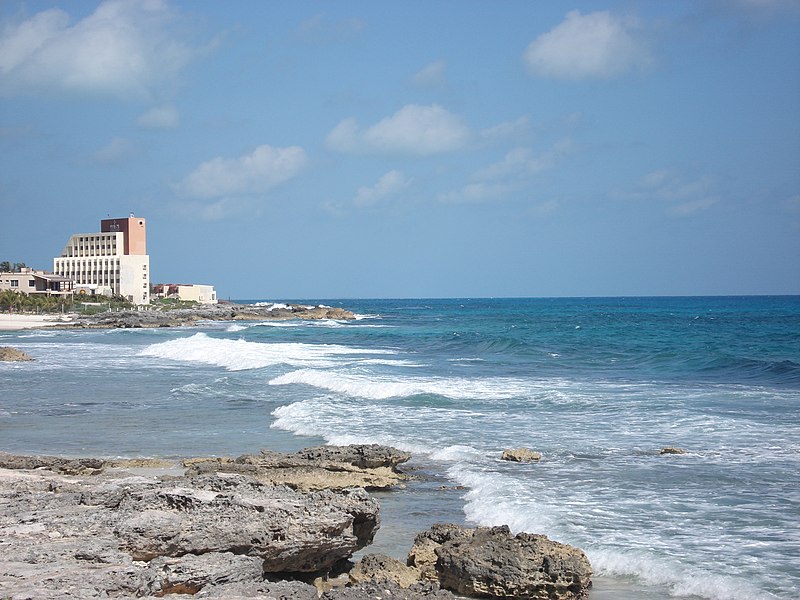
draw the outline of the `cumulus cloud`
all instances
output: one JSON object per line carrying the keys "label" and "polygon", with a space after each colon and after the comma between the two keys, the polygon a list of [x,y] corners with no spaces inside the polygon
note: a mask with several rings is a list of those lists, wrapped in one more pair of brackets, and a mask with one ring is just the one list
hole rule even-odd
{"label": "cumulus cloud", "polygon": [[535,155],[531,149],[522,147],[513,149],[500,161],[479,170],[473,175],[473,179],[480,180],[488,180],[504,178],[523,178],[535,175],[545,170],[553,168],[559,159],[571,151],[573,143],[567,137],[555,143],[551,148],[541,154]]}
{"label": "cumulus cloud", "polygon": [[398,193],[410,185],[410,179],[404,175],[401,171],[396,170],[392,170],[380,177],[376,184],[370,187],[365,186],[359,188],[353,201],[354,205],[361,207],[371,206],[386,198]]}
{"label": "cumulus cloud", "polygon": [[536,175],[548,169],[554,168],[562,157],[572,150],[572,141],[566,138],[557,142],[548,150],[537,155],[529,148],[521,147],[510,150],[503,159],[486,167],[479,169],[472,174],[469,182],[460,188],[440,194],[439,201],[447,203],[482,203],[498,199],[511,193],[525,188]]}
{"label": "cumulus cloud", "polygon": [[307,161],[306,154],[302,148],[295,146],[278,149],[268,145],[260,145],[252,153],[236,158],[217,157],[201,164],[174,187],[176,191],[185,196],[204,199],[259,195],[296,176],[304,167]]}
{"label": "cumulus cloud", "polygon": [[480,134],[482,138],[489,140],[501,139],[521,134],[527,132],[530,127],[530,120],[528,116],[523,116],[515,120],[503,122],[491,127],[481,130]]}
{"label": "cumulus cloud", "polygon": [[132,156],[135,152],[135,146],[133,142],[125,138],[116,137],[110,143],[97,151],[92,156],[93,160],[100,163],[105,163],[109,164],[122,162]]}
{"label": "cumulus cloud", "polygon": [[5,24],[0,32],[0,90],[7,94],[48,90],[111,95],[144,99],[152,98],[156,86],[172,80],[197,52],[169,35],[168,26],[174,19],[174,15],[163,0],[107,0],[99,5],[92,14],[75,23],[64,10],[56,8],[45,10],[24,21]]}
{"label": "cumulus cloud", "polygon": [[717,185],[716,181],[711,175],[686,175],[672,169],[663,169],[647,173],[631,191],[613,192],[612,196],[620,199],[642,201],[655,200],[666,204],[665,212],[670,215],[680,217],[690,216],[698,212],[709,208],[718,202]]}
{"label": "cumulus cloud", "polygon": [[575,10],[568,13],[564,21],[553,29],[541,35],[530,44],[522,56],[530,73],[540,76],[567,79],[598,78],[610,78],[647,65],[651,60],[648,49],[638,37],[639,22],[632,18],[614,16],[605,10],[584,15]]}
{"label": "cumulus cloud", "polygon": [[342,120],[329,134],[326,140],[328,147],[336,151],[352,153],[370,153],[399,154],[425,156],[444,153],[456,150],[464,146],[469,140],[471,135],[470,131],[457,116],[438,105],[424,106],[410,104],[405,106],[392,115],[367,128],[362,128],[354,118]]}
{"label": "cumulus cloud", "polygon": [[447,63],[443,60],[437,60],[425,66],[412,77],[413,84],[419,87],[440,87],[446,84],[446,73]]}
{"label": "cumulus cloud", "polygon": [[147,129],[173,129],[179,126],[180,116],[177,110],[171,106],[161,106],[152,108],[140,116],[137,120],[137,125]]}

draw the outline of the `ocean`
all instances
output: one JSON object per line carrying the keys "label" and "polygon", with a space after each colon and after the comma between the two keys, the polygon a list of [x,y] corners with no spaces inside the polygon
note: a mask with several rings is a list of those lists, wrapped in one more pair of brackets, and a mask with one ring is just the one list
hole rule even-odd
{"label": "ocean", "polygon": [[[380,493],[384,522],[372,549],[403,557],[417,532],[438,521],[486,525],[507,524],[515,531],[542,533],[585,550],[596,572],[592,600],[683,598],[721,600],[796,599],[800,591],[800,297],[754,297],[350,300],[302,300],[347,308],[359,314],[356,321],[210,322],[191,328],[107,330],[37,330],[0,332],[0,345],[15,346],[36,358],[34,363],[0,363],[0,451],[74,456],[173,457],[252,453],[263,447],[288,451],[315,444],[382,443],[413,452],[410,468],[418,477],[404,490]],[[527,447],[543,454],[539,463],[511,463],[499,459],[505,448]],[[659,454],[667,445],[683,448],[685,454]]]}

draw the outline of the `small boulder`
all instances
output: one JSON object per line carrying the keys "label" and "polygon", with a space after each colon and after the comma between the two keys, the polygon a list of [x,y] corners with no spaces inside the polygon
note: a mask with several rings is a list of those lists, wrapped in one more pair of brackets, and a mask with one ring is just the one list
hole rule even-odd
{"label": "small boulder", "polygon": [[519,448],[515,449],[508,449],[504,450],[501,458],[503,460],[515,462],[535,462],[541,460],[541,453],[525,448]]}
{"label": "small boulder", "polygon": [[12,347],[0,347],[0,361],[15,362],[32,361],[34,359],[26,353]]}
{"label": "small boulder", "polygon": [[667,447],[663,447],[660,451],[660,455],[671,454],[686,454],[686,451],[684,449],[677,447],[669,446]]}

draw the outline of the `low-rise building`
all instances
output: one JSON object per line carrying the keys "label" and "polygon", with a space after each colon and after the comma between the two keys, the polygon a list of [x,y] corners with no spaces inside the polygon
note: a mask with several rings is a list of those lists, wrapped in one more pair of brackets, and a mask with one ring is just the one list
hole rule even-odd
{"label": "low-rise building", "polygon": [[16,272],[0,272],[0,291],[8,290],[30,294],[57,295],[68,295],[74,293],[74,283],[71,279],[43,271],[25,267]]}
{"label": "low-rise building", "polygon": [[213,286],[201,284],[158,284],[153,286],[153,295],[163,298],[173,298],[182,301],[193,301],[202,304],[215,304],[218,302],[216,292]]}

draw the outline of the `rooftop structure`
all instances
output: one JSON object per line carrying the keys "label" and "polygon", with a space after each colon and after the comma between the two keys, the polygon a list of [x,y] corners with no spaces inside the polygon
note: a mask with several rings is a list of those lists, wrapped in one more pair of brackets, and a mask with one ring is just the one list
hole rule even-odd
{"label": "rooftop structure", "polygon": [[58,275],[75,281],[78,292],[121,296],[133,303],[142,305],[150,302],[150,278],[149,257],[146,253],[146,219],[132,215],[126,218],[105,219],[100,221],[100,232],[72,234],[60,256],[53,259],[53,271]]}

